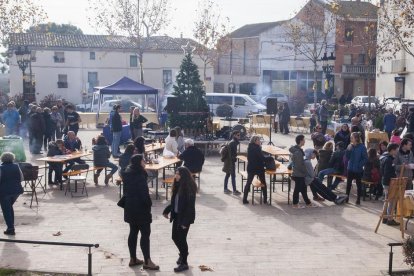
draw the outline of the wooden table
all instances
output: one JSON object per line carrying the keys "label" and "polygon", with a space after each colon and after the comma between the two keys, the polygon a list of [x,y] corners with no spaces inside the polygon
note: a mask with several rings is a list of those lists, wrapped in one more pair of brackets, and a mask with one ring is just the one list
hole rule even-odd
{"label": "wooden table", "polygon": [[156,175],[156,199],[159,199],[158,190],[158,180],[159,170],[163,169],[163,179],[165,179],[165,168],[171,165],[173,165],[181,161],[180,159],[176,157],[172,158],[159,157],[158,160],[159,163],[157,164],[154,163],[145,165],[147,166],[144,168],[149,171],[154,171]]}
{"label": "wooden table", "polygon": [[149,144],[145,145],[145,153],[147,153],[155,151],[155,152],[161,150],[163,150],[165,146],[165,143],[152,143],[154,144]]}
{"label": "wooden table", "polygon": [[379,141],[385,141],[389,142],[388,134],[385,132],[380,131],[376,132],[369,132],[367,130],[365,134],[366,138],[366,142],[368,143],[373,139],[375,139]]}
{"label": "wooden table", "polygon": [[291,182],[291,177],[292,171],[287,169],[286,165],[280,164],[279,163],[279,167],[275,170],[266,170],[265,173],[270,176],[269,177],[269,181],[270,203],[271,205],[272,195],[272,191],[274,190],[274,186],[276,183],[276,177],[277,175],[281,175],[282,179],[281,183],[282,185],[282,190],[283,192],[284,179],[286,175],[288,177],[287,181],[288,187],[288,205],[290,204],[290,200]]}
{"label": "wooden table", "polygon": [[289,161],[290,153],[289,151],[272,145],[262,145],[262,151],[274,156],[276,160],[278,157],[282,157],[282,161]]}
{"label": "wooden table", "polygon": [[[53,163],[60,163],[64,164],[71,160],[77,159],[83,157],[88,156],[92,154],[92,153],[87,151],[85,152],[75,152],[70,154],[62,155],[58,155],[51,157],[45,157],[37,159],[35,160],[40,161],[44,161],[45,163],[45,178],[44,176],[45,181],[45,185],[47,185],[47,181],[48,175],[47,171],[48,167],[47,164],[48,162]],[[60,187],[61,191],[63,189],[62,184]]]}

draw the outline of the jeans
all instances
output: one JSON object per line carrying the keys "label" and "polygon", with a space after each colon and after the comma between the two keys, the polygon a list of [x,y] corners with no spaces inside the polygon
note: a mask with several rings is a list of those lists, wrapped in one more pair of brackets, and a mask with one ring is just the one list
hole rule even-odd
{"label": "jeans", "polygon": [[81,164],[85,164],[86,162],[83,160],[79,158],[77,158],[72,160],[71,160],[66,163],[66,167],[63,171],[63,173],[69,172],[68,171],[72,168],[75,163]]}
{"label": "jeans", "polygon": [[[338,174],[339,172],[339,171],[333,168],[327,168],[327,169],[320,171],[318,175],[318,179],[322,182],[325,176],[331,174]],[[328,188],[332,190],[336,188],[341,180],[340,178],[336,177],[334,182],[332,185],[331,182],[332,179],[328,177]]]}
{"label": "jeans", "polygon": [[174,242],[179,251],[179,254],[181,258],[181,263],[183,264],[187,264],[188,250],[187,236],[189,231],[190,226],[189,226],[185,229],[184,230],[180,224],[179,226],[176,219],[173,220],[172,229],[172,239]]}
{"label": "jeans", "polygon": [[138,233],[141,232],[140,246],[144,257],[144,261],[147,265],[147,263],[150,258],[150,238],[151,228],[150,223],[138,225],[139,224],[133,224],[129,223],[130,229],[129,235],[128,238],[128,246],[131,258],[136,258],[137,241],[138,237]]}
{"label": "jeans", "polygon": [[231,179],[233,191],[236,191],[236,180],[235,167],[235,163],[232,163],[231,173],[227,173],[224,180],[224,190],[227,190],[228,184],[228,180],[231,175]]}
{"label": "jeans", "polygon": [[[388,202],[387,211],[387,215],[389,216],[393,215],[392,213],[392,209],[394,205],[394,212],[395,210],[395,206],[396,208],[395,204],[396,204],[395,200],[391,201]],[[387,186],[383,185],[384,197],[386,199],[388,199],[389,186]],[[387,202],[384,202],[384,208],[386,203]],[[391,217],[387,218],[391,220]]]}
{"label": "jeans", "polygon": [[322,184],[318,178],[315,178],[311,184],[310,185],[311,190],[315,197],[315,193],[320,195],[321,196],[325,199],[332,202],[337,198],[337,195],[335,194],[329,189],[324,185]]}
{"label": "jeans", "polygon": [[[118,170],[118,166],[113,163],[108,161],[105,165],[101,166],[98,167],[107,167],[111,168],[110,174],[113,175]],[[99,175],[101,173],[102,169],[100,169],[96,171],[96,174]]]}
{"label": "jeans", "polygon": [[307,205],[312,203],[311,202],[307,195],[307,187],[305,183],[305,178],[303,177],[293,177],[292,175],[292,178],[295,182],[295,186],[293,194],[293,205],[297,205],[299,202],[299,193],[301,193],[304,200]]}
{"label": "jeans", "polygon": [[16,195],[10,195],[4,196],[0,199],[0,203],[3,215],[5,221],[7,226],[7,230],[14,230],[14,214],[13,205],[19,196],[18,194]]}
{"label": "jeans", "polygon": [[356,172],[348,171],[346,193],[348,196],[349,197],[352,186],[352,182],[355,178],[356,182],[357,188],[357,200],[360,200],[360,198],[362,194],[362,185],[361,181],[363,174],[362,172]]}
{"label": "jeans", "polygon": [[264,187],[261,188],[263,196],[264,202],[268,201],[267,200],[267,187],[265,179],[265,175],[264,171],[261,172],[257,174],[251,173],[248,172],[248,175],[246,184],[244,188],[244,192],[243,201],[247,201],[248,193],[249,193],[251,184],[253,180],[256,175],[258,176],[262,184],[264,184]]}
{"label": "jeans", "polygon": [[113,157],[117,157],[119,154],[119,148],[121,136],[122,132],[113,132],[112,150],[112,153]]}

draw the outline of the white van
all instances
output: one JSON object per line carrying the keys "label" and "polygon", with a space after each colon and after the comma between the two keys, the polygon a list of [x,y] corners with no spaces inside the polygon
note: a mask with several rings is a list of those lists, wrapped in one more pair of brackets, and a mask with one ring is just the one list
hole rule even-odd
{"label": "white van", "polygon": [[267,111],[265,106],[254,101],[252,98],[245,94],[221,93],[206,93],[206,100],[210,108],[210,112],[217,116],[216,111],[217,107],[221,105],[226,104],[232,108],[233,112],[233,117],[242,118],[246,117],[250,113],[259,113]]}

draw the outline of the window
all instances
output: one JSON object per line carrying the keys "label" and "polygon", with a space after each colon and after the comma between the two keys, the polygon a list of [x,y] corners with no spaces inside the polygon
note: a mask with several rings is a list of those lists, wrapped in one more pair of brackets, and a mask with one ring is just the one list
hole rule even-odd
{"label": "window", "polygon": [[345,41],[353,41],[353,35],[354,31],[352,27],[345,27]]}
{"label": "window", "polygon": [[55,52],[54,57],[54,62],[57,63],[64,63],[65,61],[64,52]]}
{"label": "window", "polygon": [[216,83],[215,81],[213,91],[217,93],[224,93],[224,83]]}
{"label": "window", "polygon": [[163,70],[163,84],[164,90],[167,90],[171,88],[172,86],[172,70]]}
{"label": "window", "polygon": [[246,100],[244,98],[240,97],[235,97],[235,105],[238,106],[245,106],[246,104]]}
{"label": "window", "polygon": [[214,96],[212,102],[212,104],[216,104],[220,105],[223,104],[232,105],[232,96]]}
{"label": "window", "polygon": [[348,54],[344,54],[344,59],[343,64],[348,65],[352,64],[352,55]]}
{"label": "window", "polygon": [[95,60],[95,52],[90,52],[89,55],[89,59],[91,60]]}
{"label": "window", "polygon": [[365,64],[365,54],[359,54],[358,57],[358,64]]}
{"label": "window", "polygon": [[96,72],[88,72],[88,92],[93,92],[94,88],[94,87],[99,85],[98,77],[98,73]]}
{"label": "window", "polygon": [[130,55],[130,67],[138,67],[138,62],[137,55]]}
{"label": "window", "polygon": [[65,74],[59,74],[58,76],[58,80],[57,85],[58,83],[58,88],[68,88],[67,75]]}

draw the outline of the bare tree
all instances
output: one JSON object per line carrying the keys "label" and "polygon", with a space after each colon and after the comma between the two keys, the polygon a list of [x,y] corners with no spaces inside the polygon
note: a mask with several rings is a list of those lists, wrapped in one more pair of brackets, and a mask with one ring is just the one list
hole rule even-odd
{"label": "bare tree", "polygon": [[200,8],[197,11],[197,17],[193,31],[194,37],[198,43],[196,46],[195,52],[203,62],[203,80],[206,81],[206,70],[208,65],[213,65],[216,61],[219,55],[225,50],[227,43],[229,31],[229,18],[221,16],[219,6],[212,1],[214,0],[202,0],[198,3]]}
{"label": "bare tree", "polygon": [[401,51],[404,51],[411,56],[414,57],[413,39],[414,33],[414,1],[410,0],[386,0],[379,11],[379,25],[378,27],[381,31],[378,37],[378,53],[381,54],[381,59],[385,60],[395,58],[396,54]]}
{"label": "bare tree", "polygon": [[322,53],[327,51],[330,36],[334,37],[335,31],[335,15],[338,9],[338,4],[334,1],[330,2],[326,4],[318,0],[310,0],[291,21],[287,23],[284,31],[285,33],[285,40],[291,46],[284,46],[287,48],[292,50],[296,56],[300,56],[312,62],[313,66],[314,80],[314,103],[316,106],[317,100],[317,74],[318,63]]}
{"label": "bare tree", "polygon": [[128,36],[133,44],[136,45],[136,53],[138,57],[140,69],[140,81],[144,83],[143,55],[146,49],[145,43],[145,39],[155,35],[162,29],[168,25],[169,21],[169,12],[170,8],[168,0],[90,0],[89,9],[91,16],[88,18],[91,25],[105,32],[110,35],[123,35]]}

